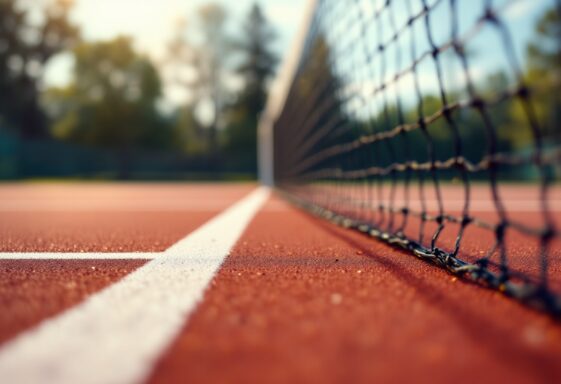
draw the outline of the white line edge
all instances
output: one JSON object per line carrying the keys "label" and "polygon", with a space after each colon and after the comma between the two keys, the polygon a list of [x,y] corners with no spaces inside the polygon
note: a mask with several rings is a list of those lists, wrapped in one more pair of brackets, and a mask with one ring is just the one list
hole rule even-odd
{"label": "white line edge", "polygon": [[0,260],[151,260],[164,254],[164,252],[140,252],[106,253],[96,252],[92,253],[86,252],[75,253],[57,252],[4,252],[0,254]]}
{"label": "white line edge", "polygon": [[72,384],[123,383],[136,383],[144,381],[151,372],[157,360],[177,335],[202,297],[207,286],[251,220],[268,198],[270,191],[263,186],[256,190],[167,250],[162,256],[154,259],[116,283],[91,296],[80,304],[40,324],[9,341],[0,348],[0,376],[4,382],[25,384],[44,383]]}

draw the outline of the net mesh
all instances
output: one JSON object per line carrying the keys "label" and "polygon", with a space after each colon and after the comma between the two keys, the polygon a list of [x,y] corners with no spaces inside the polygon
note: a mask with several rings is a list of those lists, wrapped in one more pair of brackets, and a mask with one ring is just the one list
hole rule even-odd
{"label": "net mesh", "polygon": [[559,167],[561,160],[560,139],[561,1],[387,0],[383,1],[319,0],[316,5],[298,64],[282,108],[274,123],[274,173],[276,186],[298,204],[327,219],[386,242],[474,282],[501,291],[528,304],[554,314],[561,314],[561,303],[557,294],[559,247],[557,204]]}

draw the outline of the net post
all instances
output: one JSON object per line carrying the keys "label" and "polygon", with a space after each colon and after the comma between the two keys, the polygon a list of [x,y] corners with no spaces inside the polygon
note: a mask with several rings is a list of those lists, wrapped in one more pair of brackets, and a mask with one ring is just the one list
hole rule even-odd
{"label": "net post", "polygon": [[258,175],[260,183],[267,186],[274,186],[274,128],[275,122],[283,108],[296,73],[300,58],[304,49],[305,41],[319,0],[307,0],[306,10],[298,32],[293,41],[289,53],[283,62],[278,75],[274,82],[267,101],[264,111],[259,119],[258,130]]}
{"label": "net post", "polygon": [[263,114],[259,120],[258,131],[258,175],[260,183],[263,185],[271,187],[274,185],[274,159],[273,126],[274,122],[269,115]]}

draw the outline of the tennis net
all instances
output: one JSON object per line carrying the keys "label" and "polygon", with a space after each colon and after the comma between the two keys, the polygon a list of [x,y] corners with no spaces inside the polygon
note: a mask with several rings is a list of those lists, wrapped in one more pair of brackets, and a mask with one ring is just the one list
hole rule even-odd
{"label": "tennis net", "polygon": [[304,32],[285,69],[280,89],[270,100],[262,125],[270,124],[272,173],[276,187],[299,205],[324,218],[400,248],[468,280],[502,292],[529,305],[556,315],[561,314],[559,263],[561,256],[559,225],[559,179],[561,156],[561,1],[463,0],[317,0],[312,3]]}

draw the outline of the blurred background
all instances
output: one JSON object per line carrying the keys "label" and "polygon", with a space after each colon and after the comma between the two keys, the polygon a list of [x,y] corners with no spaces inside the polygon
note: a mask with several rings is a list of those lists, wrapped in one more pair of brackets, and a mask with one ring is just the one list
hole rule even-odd
{"label": "blurred background", "polygon": [[112,0],[0,0],[0,179],[44,178],[111,179],[256,179],[256,126],[280,58],[286,50],[305,2],[294,0],[271,0],[261,5],[249,0],[237,1],[234,8],[226,1],[161,0],[157,1]]}
{"label": "blurred background", "polygon": [[[256,138],[257,124],[281,58],[286,54],[308,1],[294,0],[270,0],[257,3],[250,0],[204,2],[196,0],[0,0],[0,179],[103,179],[180,180],[191,179],[244,180],[256,178]],[[480,95],[500,94],[515,86],[520,75],[538,91],[533,96],[535,112],[542,125],[543,147],[556,149],[561,137],[561,96],[559,90],[561,62],[561,21],[553,1],[518,1],[504,12],[513,39],[519,67],[504,61],[503,45],[494,31],[481,31],[466,46],[472,77]],[[379,67],[372,66],[373,73],[356,75],[351,69],[355,54],[344,53],[345,42],[327,27],[312,53],[320,81],[340,84],[328,97],[337,98],[332,105],[379,131],[390,129],[399,121],[397,108],[367,94],[377,87]],[[497,124],[499,151],[530,154],[535,144],[521,103],[508,99],[494,107],[492,118]],[[430,63],[418,66],[420,101],[411,75],[400,82],[404,121],[418,121],[418,115],[429,115],[440,107],[438,82]],[[465,156],[476,163],[486,152],[486,132],[481,122],[468,111],[459,116]],[[468,92],[461,63],[444,55],[444,81],[451,101],[462,100]],[[431,135],[441,158],[446,159],[453,155],[451,132],[441,118],[431,126]],[[461,35],[477,21],[484,0],[460,2],[462,18],[457,26]],[[414,158],[421,162],[427,156],[425,139],[420,132],[412,132]],[[435,23],[435,36],[449,37],[452,23]],[[357,6],[366,16],[373,12],[375,1],[356,1]],[[452,20],[444,3],[432,13],[442,20]],[[536,169],[516,167],[516,177],[532,178]],[[387,62],[385,75],[396,73],[402,63]],[[378,41],[377,31],[367,31],[366,41]],[[395,2],[397,18],[405,18],[408,13],[399,11],[403,5]],[[419,53],[429,42],[417,41]],[[381,153],[382,163],[390,161],[390,155]],[[397,93],[397,87],[388,90],[391,96]],[[494,3],[498,8],[506,1],[498,0]],[[354,99],[368,100],[358,106]]]}

